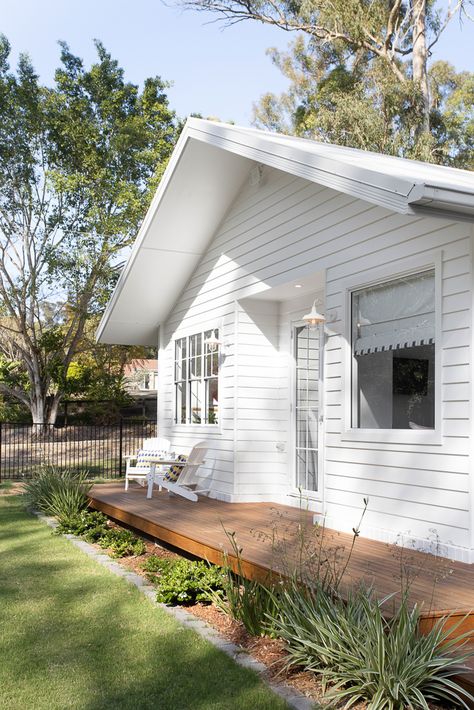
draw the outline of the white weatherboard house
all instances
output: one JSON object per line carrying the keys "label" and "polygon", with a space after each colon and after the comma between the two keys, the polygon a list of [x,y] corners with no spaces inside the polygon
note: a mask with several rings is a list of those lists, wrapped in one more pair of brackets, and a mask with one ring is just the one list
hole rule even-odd
{"label": "white weatherboard house", "polygon": [[[466,172],[202,120],[189,118],[99,328],[98,338],[105,343],[159,345],[159,431],[177,449],[188,449],[199,441],[208,441],[209,453],[201,470],[212,496],[227,502],[271,501],[299,506],[301,493],[315,514],[326,514],[328,526],[347,532],[357,523],[365,496],[370,499],[361,534],[391,542],[402,532],[423,548],[435,533],[439,538],[443,555],[474,563],[473,380],[472,366],[473,320],[474,175]],[[303,319],[316,299],[316,309],[325,315],[325,323],[310,329]]]}

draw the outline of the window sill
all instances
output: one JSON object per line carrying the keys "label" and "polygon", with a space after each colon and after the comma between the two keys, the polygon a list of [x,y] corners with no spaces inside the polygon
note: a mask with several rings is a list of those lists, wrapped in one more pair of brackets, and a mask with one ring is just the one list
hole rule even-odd
{"label": "window sill", "polygon": [[442,436],[440,429],[426,430],[398,429],[389,430],[381,429],[347,429],[341,436],[341,441],[398,444],[437,445],[442,445]]}
{"label": "window sill", "polygon": [[221,434],[221,428],[219,424],[179,424],[173,423],[173,431],[178,432],[207,433],[211,433],[219,435]]}
{"label": "window sill", "polygon": [[322,503],[322,495],[320,491],[314,491],[300,490],[296,488],[292,488],[287,495],[292,498],[297,498],[304,504],[305,501],[312,503]]}

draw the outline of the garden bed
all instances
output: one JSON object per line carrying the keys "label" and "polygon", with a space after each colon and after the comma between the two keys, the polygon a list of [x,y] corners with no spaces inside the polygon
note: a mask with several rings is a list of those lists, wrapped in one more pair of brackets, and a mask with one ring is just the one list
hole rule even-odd
{"label": "garden bed", "polygon": [[[319,706],[325,702],[325,694],[322,684],[316,675],[304,670],[285,668],[288,655],[283,641],[265,636],[254,636],[248,633],[243,624],[224,614],[213,602],[190,604],[184,606],[187,612],[211,625],[222,637],[238,646],[257,660],[265,665],[267,669],[264,675],[268,681],[282,683],[292,687]],[[148,559],[157,557],[166,560],[181,560],[184,556],[168,548],[156,541],[152,541],[141,536],[146,546],[146,552],[142,555],[121,557],[119,562],[122,566],[150,580],[144,568]],[[454,706],[428,703],[430,710],[451,710]],[[358,702],[351,706],[355,710],[366,710],[368,703]],[[110,527],[119,529],[125,527],[110,519]],[[344,702],[330,706],[335,709],[344,707]]]}
{"label": "garden bed", "polygon": [[30,502],[37,500],[41,509],[60,520],[56,532],[75,534],[121,560],[121,564],[144,577],[157,588],[156,600],[171,605],[184,605],[189,613],[208,623],[224,637],[265,665],[267,680],[290,685],[319,706],[331,698],[331,707],[381,708],[391,707],[403,710],[407,707],[440,708],[436,703],[429,704],[426,698],[447,699],[444,709],[460,690],[448,678],[459,672],[459,662],[453,659],[454,647],[463,637],[451,638],[441,624],[420,638],[419,629],[420,609],[408,603],[408,588],[401,588],[401,600],[395,610],[382,606],[372,589],[354,587],[342,598],[339,587],[359,533],[356,527],[348,557],[326,544],[324,529],[310,528],[311,538],[301,540],[301,551],[309,552],[309,567],[301,555],[301,564],[295,574],[263,584],[244,578],[240,564],[241,552],[234,533],[226,533],[237,563],[234,572],[183,556],[175,550],[140,536],[98,511],[87,512],[84,508],[87,502],[85,482],[73,473],[46,470],[27,486]]}

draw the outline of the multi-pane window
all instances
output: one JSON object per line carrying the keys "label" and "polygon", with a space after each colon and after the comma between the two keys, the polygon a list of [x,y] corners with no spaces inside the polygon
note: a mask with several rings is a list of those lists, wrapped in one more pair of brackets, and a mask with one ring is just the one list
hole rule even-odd
{"label": "multi-pane window", "polygon": [[174,368],[175,390],[175,422],[182,424],[218,424],[218,384],[219,348],[214,349],[205,342],[214,334],[218,339],[218,330],[210,330],[175,340],[175,363]]}
{"label": "multi-pane window", "polygon": [[353,292],[352,297],[353,400],[352,423],[353,428],[374,429],[433,429],[435,425],[435,280],[434,269]]}
{"label": "multi-pane window", "polygon": [[319,394],[320,372],[320,329],[312,329],[307,326],[297,326],[294,332],[295,340],[296,388],[296,483],[297,487],[307,491],[318,491],[318,428],[320,399]]}

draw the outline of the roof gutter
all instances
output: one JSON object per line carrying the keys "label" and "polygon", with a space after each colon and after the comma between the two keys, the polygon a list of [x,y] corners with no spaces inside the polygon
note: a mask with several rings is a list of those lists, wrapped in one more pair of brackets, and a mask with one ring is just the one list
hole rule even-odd
{"label": "roof gutter", "polygon": [[423,211],[434,211],[459,218],[468,218],[471,222],[474,218],[474,193],[466,191],[433,186],[428,184],[416,184],[410,192],[407,198],[407,203],[417,211],[417,207],[423,208]]}

